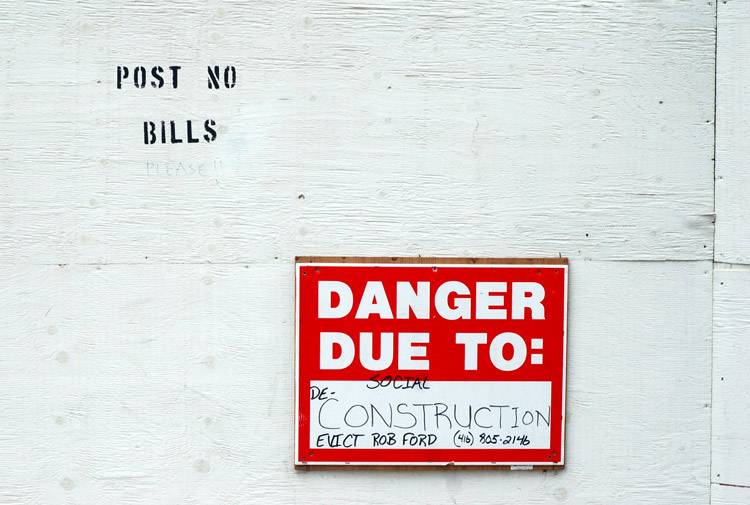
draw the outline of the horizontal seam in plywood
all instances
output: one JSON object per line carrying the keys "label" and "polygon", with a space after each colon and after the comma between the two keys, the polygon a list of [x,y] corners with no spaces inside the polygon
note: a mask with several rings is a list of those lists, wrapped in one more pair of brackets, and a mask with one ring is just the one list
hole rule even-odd
{"label": "horizontal seam in plywood", "polygon": [[728,271],[732,270],[739,271],[746,271],[750,270],[750,264],[725,262],[714,261],[714,264],[717,270]]}
{"label": "horizontal seam in plywood", "polygon": [[730,487],[741,488],[750,489],[750,485],[742,485],[732,484],[717,482],[712,481],[711,483],[716,485]]}
{"label": "horizontal seam in plywood", "polygon": [[[54,262],[34,263],[0,262],[0,267],[18,267],[51,266],[67,267],[72,266],[145,266],[168,265],[203,266],[207,265],[226,266],[246,266],[276,264],[281,265],[289,264],[284,260],[267,260],[269,261],[245,262],[216,262],[212,261],[186,262],[159,261],[147,262]],[[567,257],[568,263],[574,261],[600,263],[646,263],[650,264],[667,263],[712,263],[712,258],[696,259],[601,259]],[[550,263],[551,260],[560,260],[560,258],[515,258],[515,260],[524,260],[518,263],[532,263],[537,262],[541,264],[566,264],[564,263]],[[750,264],[729,263],[713,262],[717,265],[727,265],[737,270],[750,269]],[[424,263],[437,262],[443,262],[447,259],[457,259],[455,258],[422,258]],[[512,258],[491,259],[494,264],[500,261],[507,263],[512,262]],[[473,258],[459,258],[462,262]],[[317,258],[304,256],[298,258]]]}

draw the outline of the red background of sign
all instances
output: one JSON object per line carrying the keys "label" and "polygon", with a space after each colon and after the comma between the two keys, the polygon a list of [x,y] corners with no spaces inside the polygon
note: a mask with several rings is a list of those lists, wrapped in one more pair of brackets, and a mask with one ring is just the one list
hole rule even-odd
{"label": "red background of sign", "polygon": [[[502,265],[464,265],[458,264],[414,265],[297,263],[298,342],[297,371],[298,388],[298,446],[297,463],[441,463],[482,463],[559,464],[562,460],[562,441],[564,404],[565,309],[566,265]],[[352,380],[367,381],[377,373],[382,377],[388,374],[425,378],[431,381],[548,381],[552,383],[551,400],[551,449],[469,449],[465,448],[447,449],[323,449],[310,447],[310,380]],[[365,369],[359,362],[359,332],[372,332],[374,355],[379,356],[380,332],[394,332],[394,343],[399,332],[426,332],[430,334],[427,350],[429,371],[398,370],[398,351],[395,345],[392,365],[379,373]],[[446,320],[439,315],[434,305],[434,292],[446,281],[461,281],[471,290],[472,319]],[[321,279],[345,282],[354,292],[354,305],[348,316],[338,319],[318,319],[318,284]],[[354,340],[356,353],[353,363],[344,370],[321,370],[319,366],[320,348],[320,332],[344,332]],[[528,352],[525,363],[515,371],[499,371],[490,360],[488,350],[493,337],[502,332],[515,332],[526,341]],[[396,319],[396,281],[409,281],[416,290],[416,282],[430,281],[430,319],[416,319],[410,311],[410,319]],[[510,319],[512,307],[511,282],[539,282],[544,288],[545,320],[533,320],[527,308],[524,320]],[[475,282],[508,282],[503,308],[507,309],[508,320],[476,320]],[[382,319],[374,313],[367,319],[354,319],[362,293],[368,281],[382,281],[394,319]],[[457,332],[488,333],[488,344],[479,346],[477,370],[464,370],[464,348],[454,340]],[[531,338],[544,338],[543,351],[531,350]],[[530,365],[530,355],[539,352],[543,353],[543,365]]]}

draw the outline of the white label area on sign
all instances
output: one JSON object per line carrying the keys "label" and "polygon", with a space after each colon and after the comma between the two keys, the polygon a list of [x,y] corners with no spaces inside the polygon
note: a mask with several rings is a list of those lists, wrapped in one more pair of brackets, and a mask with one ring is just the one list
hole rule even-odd
{"label": "white label area on sign", "polygon": [[551,399],[551,382],[518,381],[406,381],[385,383],[373,381],[310,381],[311,410],[310,427],[310,440],[313,448],[449,449],[464,448],[499,448],[550,449]]}
{"label": "white label area on sign", "polygon": [[416,263],[392,258],[372,263],[331,258],[331,262],[297,260],[297,350],[296,465],[562,465],[564,460],[565,376],[567,266],[563,259],[540,262],[490,260],[461,262],[455,259],[444,262],[421,259]]}

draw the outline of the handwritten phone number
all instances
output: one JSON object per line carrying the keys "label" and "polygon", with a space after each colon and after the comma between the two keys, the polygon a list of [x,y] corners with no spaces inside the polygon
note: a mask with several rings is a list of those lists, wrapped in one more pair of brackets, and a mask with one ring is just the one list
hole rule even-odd
{"label": "handwritten phone number", "polygon": [[527,435],[516,435],[514,436],[508,435],[504,437],[498,434],[479,433],[478,439],[471,431],[457,431],[454,435],[453,440],[455,447],[461,447],[474,446],[475,442],[478,442],[478,445],[501,445],[528,446],[530,441]]}

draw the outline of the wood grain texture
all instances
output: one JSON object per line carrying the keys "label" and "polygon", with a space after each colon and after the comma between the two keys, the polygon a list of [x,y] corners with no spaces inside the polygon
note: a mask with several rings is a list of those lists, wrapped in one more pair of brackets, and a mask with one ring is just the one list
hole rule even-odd
{"label": "wood grain texture", "polygon": [[716,98],[716,260],[727,263],[750,264],[750,175],[750,98],[747,91],[750,86],[750,62],[747,57],[750,50],[750,3],[739,1],[719,1],[718,6],[718,28]]}
{"label": "wood grain texture", "polygon": [[716,484],[712,484],[711,501],[711,505],[745,505],[750,503],[750,488],[746,488],[731,486]]}
{"label": "wood grain texture", "polygon": [[410,503],[538,504],[569,503],[707,503],[709,490],[710,317],[711,262],[599,262],[572,260],[570,282],[566,470],[541,472],[296,472],[293,468],[294,267],[292,263],[257,265],[98,265],[2,267],[0,326],[4,328],[0,375],[3,379],[0,442],[0,461],[6,462],[0,478],[0,503],[31,505],[51,503],[129,504],[154,503],[322,503],[354,505],[390,502],[408,495]]}
{"label": "wood grain texture", "polygon": [[[292,255],[549,257],[554,256],[618,260],[711,259],[713,229],[713,166],[714,7],[705,2],[525,2],[521,5],[492,2],[328,2],[173,2],[162,5],[89,2],[25,2],[23,10],[7,0],[0,5],[6,114],[0,120],[0,132],[14,144],[3,156],[0,212],[0,262],[7,264],[194,262],[265,263]],[[213,144],[143,145],[143,120],[217,120],[219,138]],[[116,65],[182,65],[179,89],[115,89]],[[206,65],[237,65],[238,79],[235,89],[207,90]],[[178,162],[206,165],[205,176],[175,174]],[[157,176],[149,166],[167,162],[173,167]]]}
{"label": "wood grain texture", "polygon": [[712,440],[712,481],[721,484],[750,487],[750,465],[746,457],[750,449],[750,435],[747,428],[748,404],[746,400],[750,376],[747,359],[750,353],[750,266],[725,266],[716,268],[714,276],[713,385]]}

